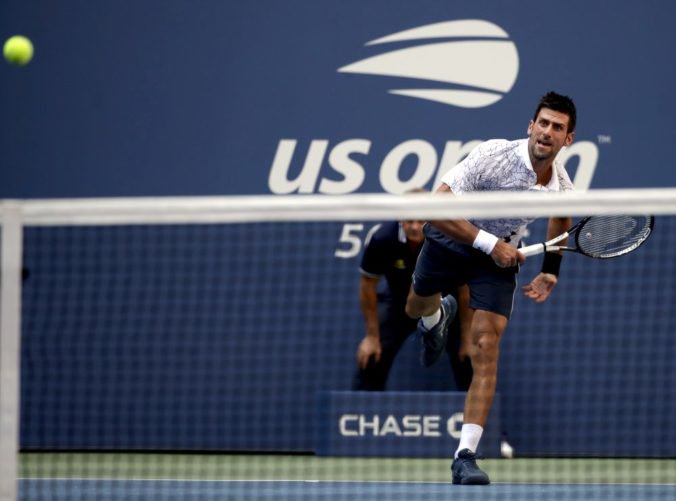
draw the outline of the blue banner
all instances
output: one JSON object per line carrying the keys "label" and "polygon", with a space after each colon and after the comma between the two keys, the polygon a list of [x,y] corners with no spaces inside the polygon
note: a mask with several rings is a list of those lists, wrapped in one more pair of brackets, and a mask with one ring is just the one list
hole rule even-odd
{"label": "blue banner", "polygon": [[0,34],[20,32],[33,39],[36,54],[30,65],[20,68],[0,64],[1,147],[4,154],[0,197],[38,197],[399,192],[416,185],[431,186],[481,139],[523,137],[538,97],[551,89],[572,96],[579,107],[577,138],[566,155],[578,186],[598,188],[675,186],[676,171],[670,168],[671,117],[676,71],[670,62],[676,39],[671,23],[676,7],[666,0],[651,0],[641,10],[631,3],[573,0],[554,12],[545,12],[537,1],[409,0],[260,2],[205,0],[196,4],[182,0],[117,1],[100,5],[80,0],[26,2],[6,0],[0,8]]}

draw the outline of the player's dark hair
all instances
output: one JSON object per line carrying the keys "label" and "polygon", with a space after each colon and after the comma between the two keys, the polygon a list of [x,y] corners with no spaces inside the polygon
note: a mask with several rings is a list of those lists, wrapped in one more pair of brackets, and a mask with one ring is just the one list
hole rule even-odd
{"label": "player's dark hair", "polygon": [[551,91],[542,96],[540,100],[533,116],[533,121],[536,121],[538,115],[541,109],[545,108],[568,115],[569,119],[568,130],[569,133],[575,131],[576,121],[576,108],[574,103],[570,97],[558,94],[558,93]]}

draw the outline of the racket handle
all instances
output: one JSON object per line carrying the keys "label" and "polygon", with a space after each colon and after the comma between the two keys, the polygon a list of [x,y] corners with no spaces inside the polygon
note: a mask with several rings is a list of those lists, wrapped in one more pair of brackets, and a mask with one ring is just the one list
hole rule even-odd
{"label": "racket handle", "polygon": [[540,254],[545,252],[546,248],[544,243],[539,243],[520,248],[518,251],[525,256],[528,257],[535,255]]}

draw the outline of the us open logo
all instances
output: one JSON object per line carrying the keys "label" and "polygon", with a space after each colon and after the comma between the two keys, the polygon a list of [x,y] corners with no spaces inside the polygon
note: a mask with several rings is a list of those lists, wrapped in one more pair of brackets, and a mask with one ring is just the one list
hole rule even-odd
{"label": "us open logo", "polygon": [[[519,55],[515,44],[500,26],[485,20],[467,19],[440,22],[416,27],[372,40],[366,44],[380,53],[338,68],[338,74],[369,75],[392,78],[388,93],[441,103],[458,108],[478,109],[497,103],[513,88],[519,73]],[[470,151],[485,139],[479,138],[449,138],[440,145],[419,137],[399,139],[398,143],[374,146],[374,141],[362,132],[352,137],[349,131],[336,137],[298,138],[290,134],[278,140],[268,177],[268,187],[271,193],[282,195],[312,193],[339,195],[360,191],[366,183],[372,192],[374,183],[385,193],[402,193],[421,186],[438,186],[443,175],[465,158]],[[573,157],[579,158],[574,183],[577,190],[589,189],[599,156],[598,147],[591,141],[577,141],[558,155],[563,164]],[[361,240],[356,234],[364,230],[363,226],[346,222],[340,240],[346,247],[335,250],[337,258],[354,258],[361,250]],[[414,173],[406,172],[402,165],[415,160]]]}
{"label": "us open logo", "polygon": [[519,58],[516,46],[503,29],[495,24],[484,20],[471,19],[448,21],[426,25],[391,34],[366,43],[366,46],[385,44],[418,42],[424,40],[433,42],[399,48],[349,64],[338,69],[337,72],[407,78],[428,82],[425,88],[390,89],[388,93],[433,101],[464,108],[480,108],[494,104],[511,90],[517,78],[519,69]]}

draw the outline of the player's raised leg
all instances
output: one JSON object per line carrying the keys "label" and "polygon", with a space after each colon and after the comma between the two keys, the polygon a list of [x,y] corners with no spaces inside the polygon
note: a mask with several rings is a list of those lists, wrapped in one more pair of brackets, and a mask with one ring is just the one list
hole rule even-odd
{"label": "player's raised leg", "polygon": [[420,362],[425,368],[434,364],[445,350],[449,328],[457,312],[458,307],[455,298],[450,295],[442,297],[438,294],[427,297],[419,296],[411,289],[408,300],[406,313],[413,318],[420,318],[417,330],[420,336],[422,346],[420,358]]}

